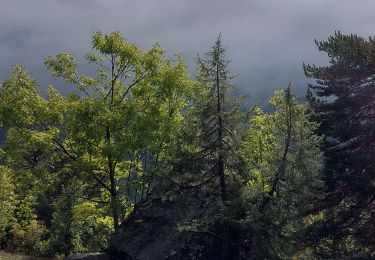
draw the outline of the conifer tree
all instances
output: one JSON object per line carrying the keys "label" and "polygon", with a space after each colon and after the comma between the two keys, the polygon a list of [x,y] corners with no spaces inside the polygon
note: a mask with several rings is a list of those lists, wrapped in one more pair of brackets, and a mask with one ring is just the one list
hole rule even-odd
{"label": "conifer tree", "polygon": [[230,223],[235,218],[231,213],[231,209],[235,209],[234,203],[238,200],[238,188],[240,173],[242,169],[242,159],[238,156],[242,139],[245,133],[245,114],[241,112],[241,105],[242,97],[236,97],[232,92],[230,82],[233,76],[228,69],[229,61],[225,59],[226,49],[222,44],[221,36],[219,36],[209,52],[197,59],[197,82],[193,96],[189,103],[189,108],[186,112],[184,126],[179,138],[172,169],[172,181],[183,188],[195,188],[205,192],[207,197],[205,199],[209,201],[211,206],[217,209],[216,214],[208,219],[198,219],[196,225],[185,225],[186,230],[207,235],[217,241],[217,255],[224,259],[231,259],[238,255],[237,244],[234,240],[237,236],[237,228]]}
{"label": "conifer tree", "polygon": [[[325,158],[325,182],[328,194],[324,200],[316,204],[316,210],[324,213],[325,219],[320,229],[316,229],[315,239],[321,243],[321,253],[326,257],[346,257],[351,254],[358,251],[374,250],[375,214],[375,188],[374,184],[375,172],[375,140],[374,136],[375,122],[375,59],[375,38],[365,39],[356,35],[345,35],[337,32],[324,41],[315,41],[319,51],[325,52],[330,59],[328,66],[320,67],[313,65],[304,65],[305,75],[315,81],[309,86],[315,96],[310,94],[311,104],[316,113],[317,120],[320,124],[319,133],[325,138],[323,147]],[[330,248],[324,251],[322,248]]]}
{"label": "conifer tree", "polygon": [[250,257],[250,259],[281,258],[290,257],[297,250],[294,246],[298,234],[303,228],[303,222],[314,202],[319,196],[321,185],[320,173],[321,157],[319,149],[320,139],[314,132],[317,127],[316,123],[310,121],[307,107],[303,104],[298,104],[290,86],[286,89],[276,92],[270,103],[274,108],[274,112],[270,114],[265,113],[259,108],[254,108],[247,137],[246,137],[242,147],[242,152],[246,161],[247,169],[244,179],[246,183],[242,189],[242,196],[247,213],[245,218],[242,222],[247,229],[248,237],[248,243],[243,245],[244,254]]}
{"label": "conifer tree", "polygon": [[198,68],[197,77],[197,81],[204,87],[196,105],[197,129],[198,145],[202,148],[195,156],[200,158],[199,162],[206,165],[205,173],[212,179],[218,179],[221,199],[225,201],[228,197],[228,183],[227,178],[229,174],[235,174],[237,170],[235,167],[237,163],[237,159],[235,157],[236,151],[239,146],[242,132],[241,124],[240,102],[240,98],[231,97],[231,88],[230,81],[233,77],[228,68],[229,61],[225,59],[226,49],[222,44],[222,42],[220,34],[210,51],[205,54],[204,57],[198,57],[197,62]]}

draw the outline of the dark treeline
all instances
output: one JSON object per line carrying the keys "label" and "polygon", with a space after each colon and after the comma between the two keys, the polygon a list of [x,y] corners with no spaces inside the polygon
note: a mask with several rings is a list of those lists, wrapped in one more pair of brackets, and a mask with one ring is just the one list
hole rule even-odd
{"label": "dark treeline", "polygon": [[[84,57],[98,68],[93,75],[81,75],[75,56],[64,52],[43,61],[53,77],[62,78],[69,86],[74,85],[80,93],[72,89],[71,94],[63,95],[51,85],[44,94],[22,66],[15,66],[8,78],[0,86],[0,126],[7,131],[1,151],[0,180],[0,249],[42,256],[62,256],[80,252],[97,252],[108,248],[112,234],[126,231],[122,226],[138,207],[151,196],[172,201],[169,191],[184,191],[208,194],[203,200],[209,201],[211,213],[168,231],[209,235],[221,242],[215,244],[217,257],[224,259],[316,259],[374,258],[375,243],[375,39],[343,34],[338,32],[324,41],[315,41],[319,51],[325,52],[331,60],[327,66],[303,65],[306,77],[312,82],[307,89],[306,102],[298,103],[291,83],[274,93],[266,113],[259,106],[244,107],[244,97],[232,96],[231,74],[220,35],[208,52],[197,59],[197,74],[191,78],[181,57],[167,58],[158,44],[145,52],[129,43],[117,32],[106,34],[98,32],[92,36],[92,51]],[[207,259],[210,254],[207,248],[197,247],[182,259]],[[181,259],[180,252],[173,251],[168,259]]]}

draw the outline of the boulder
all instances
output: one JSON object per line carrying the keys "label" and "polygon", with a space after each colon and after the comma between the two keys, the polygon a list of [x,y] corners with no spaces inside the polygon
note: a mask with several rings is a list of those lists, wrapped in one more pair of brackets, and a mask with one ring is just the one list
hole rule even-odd
{"label": "boulder", "polygon": [[109,258],[107,254],[103,253],[89,253],[87,254],[80,254],[72,255],[66,258],[66,260],[109,260]]}
{"label": "boulder", "polygon": [[158,195],[150,196],[137,204],[134,210],[126,221],[122,224],[120,229],[113,235],[110,241],[110,246],[107,252],[111,257],[111,259],[146,260],[179,259],[221,259],[222,240],[218,234],[218,230],[215,226],[215,219],[219,216],[222,211],[221,199],[219,197],[201,189],[192,188],[190,189],[177,189],[168,191]]}

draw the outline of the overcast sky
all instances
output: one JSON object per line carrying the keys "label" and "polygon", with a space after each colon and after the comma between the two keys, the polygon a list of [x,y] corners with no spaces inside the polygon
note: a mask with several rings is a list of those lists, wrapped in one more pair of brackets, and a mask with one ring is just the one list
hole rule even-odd
{"label": "overcast sky", "polygon": [[326,64],[327,58],[318,52],[314,44],[314,39],[323,40],[338,30],[348,34],[355,33],[367,37],[375,34],[375,0],[151,0],[0,0],[0,80],[6,79],[12,64],[23,64],[44,89],[50,83],[58,85],[61,90],[64,86],[50,79],[42,64],[43,58],[63,51],[75,54],[79,57],[90,50],[90,38],[93,31],[100,30],[105,33],[119,29],[126,39],[146,50],[155,42],[159,42],[163,48],[167,50],[167,55],[172,56],[176,53],[182,53],[186,60],[190,71],[194,72],[194,60],[197,54],[206,52],[210,47],[219,33],[222,34],[224,45],[228,47],[228,57],[231,61],[230,70],[239,75],[235,82],[243,91],[249,93],[253,101],[262,104],[272,93],[274,89],[285,86],[291,79],[300,96],[304,95],[306,84],[302,69],[302,63]]}

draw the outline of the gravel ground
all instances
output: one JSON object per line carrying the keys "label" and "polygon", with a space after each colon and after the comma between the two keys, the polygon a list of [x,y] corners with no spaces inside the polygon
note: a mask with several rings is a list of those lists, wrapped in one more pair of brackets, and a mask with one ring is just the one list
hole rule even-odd
{"label": "gravel ground", "polygon": [[51,260],[54,258],[49,258],[37,257],[24,255],[12,253],[8,253],[3,251],[0,251],[0,260]]}

